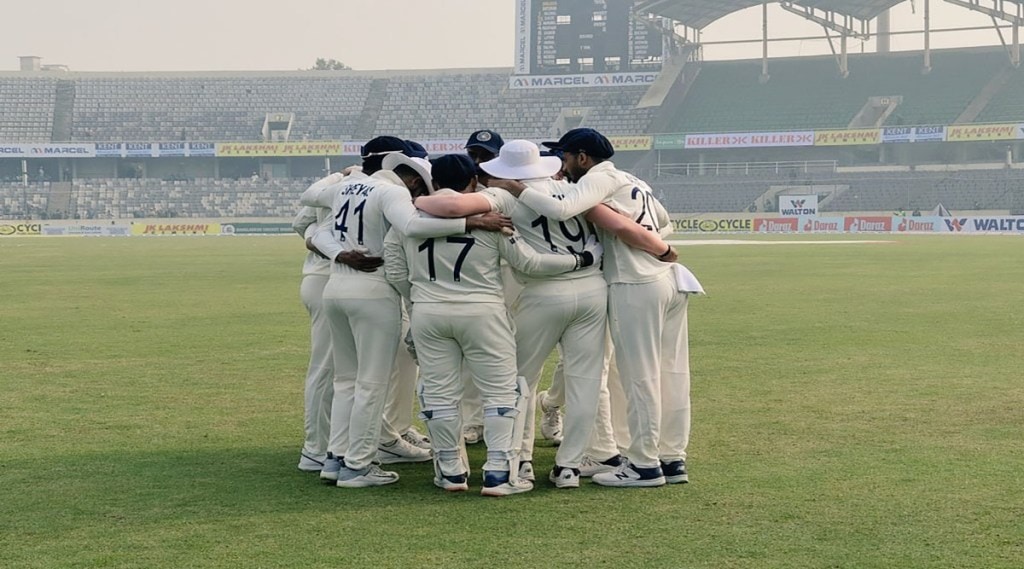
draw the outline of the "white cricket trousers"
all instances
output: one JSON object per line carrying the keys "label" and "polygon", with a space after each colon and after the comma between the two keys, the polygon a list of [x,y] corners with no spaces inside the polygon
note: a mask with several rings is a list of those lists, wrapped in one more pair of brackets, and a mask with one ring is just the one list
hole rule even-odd
{"label": "white cricket trousers", "polygon": [[[614,349],[609,336],[606,340],[600,397],[598,403],[597,416],[585,454],[591,458],[600,462],[621,454],[626,454],[630,441],[626,407],[626,399],[615,362]],[[565,407],[564,372],[560,346],[559,359],[554,371],[551,386],[547,392],[544,406]]]}
{"label": "white cricket trousers", "polygon": [[[384,411],[381,438],[381,443],[388,443],[395,440],[412,427],[412,423],[415,389],[418,370],[416,363],[402,342],[398,348],[391,377],[389,389]],[[409,330],[409,319],[403,310],[401,336],[403,340]]]}
{"label": "white cricket trousers", "polygon": [[331,278],[324,292],[324,300],[331,328],[335,369],[331,432],[328,450],[336,456],[344,458],[345,466],[354,470],[366,469],[376,457],[384,407],[401,334],[400,296],[384,280],[350,275],[336,275]]}
{"label": "white cricket trousers", "polygon": [[513,317],[516,327],[517,362],[520,374],[525,377],[532,395],[529,399],[524,433],[522,461],[532,460],[536,429],[536,394],[545,361],[559,343],[564,369],[565,410],[563,439],[554,459],[558,466],[578,468],[586,449],[595,421],[600,393],[607,323],[607,284],[599,274],[585,279],[530,282],[522,291],[513,307]]}
{"label": "white cricket trousers", "polygon": [[[465,382],[461,410],[462,423],[464,427],[477,426],[483,426],[483,410],[481,396],[475,384],[468,373],[464,373]],[[513,271],[507,263],[501,262],[501,269],[504,301],[507,310],[511,312],[512,306],[523,289],[523,285],[516,280]]]}
{"label": "white cricket trousers", "polygon": [[654,282],[641,284],[612,284],[609,288],[609,322],[620,377],[627,401],[627,417],[631,439],[627,457],[633,464],[643,468],[658,467],[660,460],[667,462],[686,458],[690,427],[690,382],[687,325],[687,294],[677,292],[671,271],[666,271],[665,275]]}
{"label": "white cricket trousers", "polygon": [[321,458],[326,455],[330,428],[330,415],[333,393],[333,381],[334,369],[332,355],[332,346],[329,322],[323,306],[323,290],[329,279],[329,275],[305,275],[300,284],[300,297],[310,316],[311,325],[310,330],[311,348],[304,388],[304,428],[305,438],[303,446],[303,453],[312,458]]}
{"label": "white cricket trousers", "polygon": [[[502,303],[452,303],[416,303],[412,317],[412,330],[420,367],[419,393],[422,412],[434,418],[427,420],[432,445],[438,458],[456,454],[461,444],[461,420],[458,409],[463,393],[462,367],[464,362],[480,392],[483,410],[484,438],[487,449],[487,460],[484,471],[508,471],[510,461],[515,457],[513,433],[518,401],[514,333],[506,308]],[[446,475],[454,472],[443,467]]]}

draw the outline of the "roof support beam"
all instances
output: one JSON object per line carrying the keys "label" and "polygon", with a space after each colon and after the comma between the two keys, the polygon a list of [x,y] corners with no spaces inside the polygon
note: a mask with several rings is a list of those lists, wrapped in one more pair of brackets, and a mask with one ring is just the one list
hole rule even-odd
{"label": "roof support beam", "polygon": [[[1021,46],[1019,34],[1019,27],[1024,24],[1024,4],[1017,2],[1008,2],[1016,8],[1014,13],[1008,12],[1005,0],[991,0],[994,7],[990,8],[982,5],[980,0],[944,0],[949,3],[990,16],[1003,44],[1007,48],[1011,64],[1015,67],[1021,67]],[[1013,25],[1013,35],[1012,46],[1007,44],[998,23],[997,19],[1009,22]]]}
{"label": "roof support beam", "polygon": [[992,0],[993,4],[1000,8],[990,8],[982,5],[980,0],[944,0],[948,3],[952,4],[996,18],[1018,25],[1024,25],[1024,17],[1021,13],[1021,4],[1015,4],[1017,7],[1017,14],[1012,14],[1005,9],[1004,3],[1000,0]]}
{"label": "roof support beam", "polygon": [[[847,37],[852,37],[866,41],[871,37],[866,28],[866,21],[860,20],[851,16],[841,16],[843,21],[839,21],[840,14],[830,11],[825,11],[820,16],[817,9],[810,7],[797,6],[792,1],[785,1],[780,2],[781,7],[785,10]],[[855,21],[861,21],[861,29],[857,30],[853,26]]]}

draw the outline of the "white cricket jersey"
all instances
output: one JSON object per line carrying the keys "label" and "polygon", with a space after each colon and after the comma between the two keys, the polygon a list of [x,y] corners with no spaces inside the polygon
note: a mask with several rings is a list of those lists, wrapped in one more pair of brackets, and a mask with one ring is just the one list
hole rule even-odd
{"label": "white cricket jersey", "polygon": [[[596,234],[596,229],[581,215],[573,217],[565,221],[552,220],[539,214],[504,190],[493,188],[488,188],[477,192],[490,202],[492,210],[510,217],[526,244],[539,253],[568,255],[572,253],[582,253],[586,242],[589,237]],[[559,199],[572,187],[570,183],[547,179],[524,180],[523,183],[534,190]],[[590,267],[577,271],[546,277],[542,280],[566,280],[584,278],[601,274],[600,266],[596,264]],[[539,279],[513,269],[516,280],[526,284]]]}
{"label": "white cricket jersey", "polygon": [[[389,280],[400,290],[409,290],[412,303],[504,303],[500,262],[504,258],[516,271],[536,275],[553,275],[575,270],[577,260],[571,255],[539,254],[525,244],[518,234],[510,237],[498,232],[475,231],[458,235],[425,239],[391,234],[385,256],[385,267]],[[406,288],[402,281],[406,281],[412,286]]]}
{"label": "white cricket jersey", "polygon": [[[465,231],[465,219],[441,219],[421,217],[413,205],[411,194],[397,175],[387,170],[381,170],[371,176],[346,180],[337,187],[330,205],[333,216],[333,223],[317,231],[313,238],[314,245],[325,253],[334,246],[334,258],[339,252],[358,251],[370,256],[383,257],[385,235],[393,227],[403,235],[421,239],[461,233]],[[360,272],[340,263],[333,262],[331,272],[335,275],[375,279],[386,283],[384,271],[379,269],[373,273]],[[306,191],[301,199],[302,205],[323,207],[331,191],[321,190],[316,192]]]}
{"label": "white cricket jersey", "polygon": [[[616,169],[612,162],[606,161],[595,166],[564,194],[561,201],[529,187],[519,195],[522,202],[539,213],[551,219],[564,220],[585,212],[600,204],[604,204],[629,217],[648,230],[659,234],[664,222],[664,209],[646,183],[632,175]],[[636,284],[656,281],[671,270],[671,264],[661,262],[646,252],[633,248],[606,232],[600,231],[605,251],[603,269],[605,278],[610,284],[619,283]]]}
{"label": "white cricket jersey", "polygon": [[[303,206],[293,221],[292,227],[304,240],[313,236],[325,219],[330,218],[330,210],[326,208],[314,208]],[[312,252],[308,252],[304,261],[302,273],[303,276],[329,276],[331,261]]]}
{"label": "white cricket jersey", "polygon": [[[315,207],[303,206],[292,222],[292,229],[305,240],[313,236],[318,228],[330,215],[330,209],[326,207]],[[315,193],[333,197],[339,184],[345,179],[352,179],[352,176],[365,176],[360,172],[356,172],[348,177],[340,173],[333,173],[313,183],[305,192],[310,193]],[[330,272],[331,261],[308,251],[303,267],[303,276],[315,275],[329,276]]]}

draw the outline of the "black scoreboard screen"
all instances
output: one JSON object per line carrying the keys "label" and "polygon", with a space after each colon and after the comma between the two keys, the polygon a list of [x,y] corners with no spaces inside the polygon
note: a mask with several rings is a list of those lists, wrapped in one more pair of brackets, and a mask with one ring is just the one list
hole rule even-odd
{"label": "black scoreboard screen", "polygon": [[609,73],[659,70],[662,62],[662,35],[648,24],[631,14],[638,0],[517,0],[517,36],[516,73],[534,75],[583,73]]}

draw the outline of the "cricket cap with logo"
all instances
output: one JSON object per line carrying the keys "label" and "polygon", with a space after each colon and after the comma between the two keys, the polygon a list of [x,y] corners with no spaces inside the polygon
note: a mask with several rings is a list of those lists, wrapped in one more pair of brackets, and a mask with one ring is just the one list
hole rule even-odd
{"label": "cricket cap with logo", "polygon": [[583,152],[592,157],[602,159],[611,158],[614,154],[614,149],[610,141],[598,131],[590,128],[577,128],[567,132],[556,142],[542,142],[543,146],[557,152],[574,154]]}
{"label": "cricket cap with logo", "polygon": [[495,155],[497,155],[504,144],[502,137],[497,132],[490,130],[480,130],[471,134],[465,146],[468,149],[473,147],[477,147],[486,150]]}

